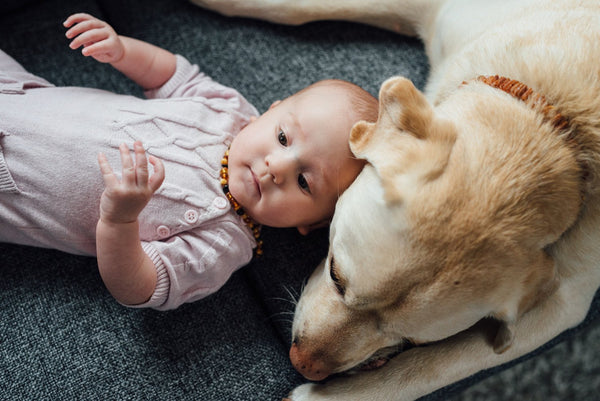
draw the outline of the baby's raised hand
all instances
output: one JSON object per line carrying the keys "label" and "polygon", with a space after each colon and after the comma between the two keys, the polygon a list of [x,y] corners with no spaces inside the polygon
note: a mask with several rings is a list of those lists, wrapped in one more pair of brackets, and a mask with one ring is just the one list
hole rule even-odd
{"label": "baby's raised hand", "polygon": [[[121,180],[115,175],[105,155],[101,153],[97,157],[105,185],[105,189],[101,197],[100,206],[100,219],[108,223],[121,224],[134,222],[147,204],[155,191],[159,188],[165,177],[164,165],[161,160],[153,156],[147,158],[141,142],[137,141],[134,144],[135,164],[128,147],[124,143],[119,147],[122,166],[122,175]],[[148,168],[148,161],[154,166],[154,172],[151,177]]]}
{"label": "baby's raised hand", "polygon": [[124,47],[118,35],[110,25],[88,14],[82,13],[78,13],[68,17],[63,24],[66,28],[70,28],[65,34],[67,38],[73,39],[69,46],[72,50],[83,46],[82,54],[85,56],[91,56],[99,62],[108,63],[114,63],[120,61],[124,54]]}

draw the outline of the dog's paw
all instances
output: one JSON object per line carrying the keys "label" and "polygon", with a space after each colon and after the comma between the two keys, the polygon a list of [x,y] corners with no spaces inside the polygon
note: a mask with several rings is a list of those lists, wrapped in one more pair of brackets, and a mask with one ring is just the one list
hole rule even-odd
{"label": "dog's paw", "polygon": [[251,17],[278,23],[297,25],[310,21],[311,10],[315,9],[311,6],[311,2],[300,2],[292,0],[191,0],[191,2],[204,8],[212,10],[229,17]]}
{"label": "dog's paw", "polygon": [[317,392],[318,388],[324,386],[314,383],[306,383],[295,388],[288,396],[288,397],[283,399],[283,401],[318,401],[323,399]]}

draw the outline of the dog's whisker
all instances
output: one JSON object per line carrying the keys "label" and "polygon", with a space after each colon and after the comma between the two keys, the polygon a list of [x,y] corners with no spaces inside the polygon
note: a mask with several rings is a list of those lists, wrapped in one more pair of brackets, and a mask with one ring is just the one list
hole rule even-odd
{"label": "dog's whisker", "polygon": [[270,315],[264,318],[264,322],[269,322],[280,323],[285,324],[285,328],[286,332],[291,333],[291,327],[293,323],[293,320],[289,318],[289,313],[287,312],[277,312],[275,313]]}
{"label": "dog's whisker", "polygon": [[292,324],[293,322],[288,319],[270,319],[270,321],[274,323],[278,323],[284,325],[285,329],[285,334],[291,335],[291,330]]}
{"label": "dog's whisker", "polygon": [[297,301],[295,299],[291,299],[291,300],[286,298],[280,297],[274,297],[269,299],[276,301],[282,301],[291,304],[295,306],[297,305]]}
{"label": "dog's whisker", "polygon": [[297,303],[298,297],[299,299],[299,294],[295,292],[293,287],[286,286],[284,285],[283,287],[290,297],[292,299]]}
{"label": "dog's whisker", "polygon": [[307,284],[308,280],[308,278],[307,278],[305,279],[304,279],[301,285],[300,292],[301,295],[304,292],[306,284]]}
{"label": "dog's whisker", "polygon": [[272,318],[276,316],[286,315],[293,316],[294,314],[294,312],[286,311],[280,311],[282,312],[277,312],[271,315],[270,317]]}

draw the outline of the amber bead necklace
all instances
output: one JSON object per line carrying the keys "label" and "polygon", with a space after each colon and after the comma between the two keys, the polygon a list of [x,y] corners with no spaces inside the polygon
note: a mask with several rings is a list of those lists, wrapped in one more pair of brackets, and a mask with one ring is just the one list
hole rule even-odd
{"label": "amber bead necklace", "polygon": [[262,248],[263,242],[260,238],[261,230],[261,225],[254,221],[245,211],[239,203],[238,203],[229,190],[228,160],[229,154],[229,149],[227,149],[221,161],[220,182],[224,193],[237,215],[239,215],[245,224],[249,227],[252,232],[257,244],[254,252],[256,256],[261,256],[263,252]]}

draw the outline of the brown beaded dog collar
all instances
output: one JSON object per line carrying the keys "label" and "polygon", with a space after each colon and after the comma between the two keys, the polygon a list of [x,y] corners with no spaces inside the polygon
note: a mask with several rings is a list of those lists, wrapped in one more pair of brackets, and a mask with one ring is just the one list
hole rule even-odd
{"label": "brown beaded dog collar", "polygon": [[479,76],[477,80],[490,86],[501,90],[509,94],[518,99],[530,104],[532,108],[538,108],[545,117],[553,126],[559,130],[565,130],[570,126],[567,118],[558,113],[555,107],[549,104],[544,96],[537,93],[522,82],[501,76],[495,75],[493,76]]}
{"label": "brown beaded dog collar", "polygon": [[[545,120],[554,126],[559,132],[564,131],[566,135],[563,139],[567,145],[576,150],[580,147],[575,138],[575,130],[570,129],[570,125],[569,120],[557,111],[556,107],[548,103],[547,99],[542,95],[536,92],[523,83],[519,81],[497,75],[492,76],[480,76],[475,79],[492,87],[503,91],[529,105],[533,109],[539,110]],[[589,173],[585,163],[580,162],[582,181],[586,180]],[[582,202],[585,201],[585,194],[582,186],[580,195]],[[467,84],[466,80],[463,84]]]}

